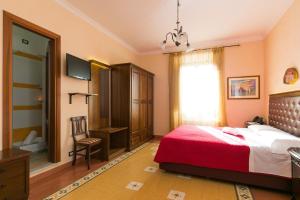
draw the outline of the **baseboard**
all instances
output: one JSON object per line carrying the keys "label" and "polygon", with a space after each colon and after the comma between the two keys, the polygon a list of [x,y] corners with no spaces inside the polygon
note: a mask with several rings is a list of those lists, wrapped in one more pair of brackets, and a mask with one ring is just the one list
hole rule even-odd
{"label": "baseboard", "polygon": [[161,140],[163,136],[161,135],[154,135],[154,138],[152,139],[157,140]]}
{"label": "baseboard", "polygon": [[[72,165],[72,161],[69,161],[65,163],[53,168],[41,173],[36,175],[32,177],[30,177],[30,184],[34,184],[36,182],[40,181],[41,179],[45,179],[46,177],[51,176],[71,166]],[[80,158],[77,158],[76,162],[79,163],[85,161],[83,157],[78,157]]]}

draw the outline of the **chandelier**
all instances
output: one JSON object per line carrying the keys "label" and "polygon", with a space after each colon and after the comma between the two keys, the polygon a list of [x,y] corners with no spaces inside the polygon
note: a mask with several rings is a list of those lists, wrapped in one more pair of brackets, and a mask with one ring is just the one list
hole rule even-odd
{"label": "chandelier", "polygon": [[185,44],[187,47],[188,49],[190,46],[190,44],[188,40],[188,36],[186,32],[183,32],[183,28],[181,24],[180,26],[179,15],[179,9],[180,5],[179,0],[177,0],[177,20],[176,25],[175,32],[168,32],[165,37],[165,40],[162,42],[161,47],[164,50],[166,47],[167,41],[170,36],[172,40],[177,47],[178,47],[182,44]]}

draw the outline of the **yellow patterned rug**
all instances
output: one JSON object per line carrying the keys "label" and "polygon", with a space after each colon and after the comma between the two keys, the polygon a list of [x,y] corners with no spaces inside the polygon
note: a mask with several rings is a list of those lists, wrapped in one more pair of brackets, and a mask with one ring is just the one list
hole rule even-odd
{"label": "yellow patterned rug", "polygon": [[158,200],[162,199],[179,200],[254,200],[248,186],[236,185],[229,183],[216,181],[208,179],[188,176],[166,172],[158,168],[158,164],[153,161],[159,143],[154,142],[145,144],[138,148],[119,157],[77,181],[46,198],[46,200],[54,200],[58,199],[69,200],[137,200]]}

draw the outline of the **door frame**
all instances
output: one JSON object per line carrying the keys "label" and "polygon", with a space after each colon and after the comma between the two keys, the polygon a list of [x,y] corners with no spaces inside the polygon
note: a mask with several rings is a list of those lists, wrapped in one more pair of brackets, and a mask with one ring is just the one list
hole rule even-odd
{"label": "door frame", "polygon": [[3,149],[7,149],[12,147],[12,81],[12,60],[13,56],[12,47],[12,29],[13,25],[16,25],[38,34],[46,37],[50,39],[51,51],[51,73],[49,76],[51,84],[50,89],[50,108],[51,106],[49,121],[49,126],[51,126],[50,139],[50,161],[55,163],[61,161],[61,147],[60,143],[61,133],[60,128],[61,130],[61,107],[60,103],[61,89],[61,37],[57,34],[50,31],[19,17],[12,14],[6,11],[3,11],[3,106],[3,110],[2,114],[3,122],[2,129]]}

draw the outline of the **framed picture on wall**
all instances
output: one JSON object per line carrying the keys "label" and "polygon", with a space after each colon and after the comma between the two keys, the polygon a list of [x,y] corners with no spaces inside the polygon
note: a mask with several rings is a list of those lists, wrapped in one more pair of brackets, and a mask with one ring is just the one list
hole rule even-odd
{"label": "framed picture on wall", "polygon": [[260,97],[260,76],[256,75],[257,76],[248,76],[232,77],[228,77],[227,80],[227,98],[230,99],[259,99]]}
{"label": "framed picture on wall", "polygon": [[287,85],[294,84],[297,82],[298,78],[299,77],[297,68],[293,67],[289,68],[288,68],[285,73],[283,79],[284,84],[289,84]]}

